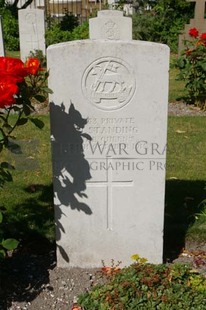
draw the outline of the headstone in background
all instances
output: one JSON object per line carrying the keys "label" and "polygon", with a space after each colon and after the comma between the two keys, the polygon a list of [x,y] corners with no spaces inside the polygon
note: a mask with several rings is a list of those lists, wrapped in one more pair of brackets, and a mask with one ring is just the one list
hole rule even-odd
{"label": "headstone in background", "polygon": [[[122,13],[111,11],[98,12],[98,17],[91,21],[90,40],[68,42],[49,46],[47,53],[48,69],[50,70],[49,87],[54,91],[50,98],[51,106],[51,133],[53,158],[54,196],[56,219],[57,253],[58,267],[100,267],[102,259],[107,264],[111,264],[111,259],[122,261],[123,265],[131,264],[130,256],[136,253],[154,263],[162,263],[165,183],[165,168],[167,123],[169,48],[161,44],[131,40],[132,27],[129,17],[127,27]],[[129,39],[125,38],[125,30]],[[105,30],[108,36],[105,40]]]}
{"label": "headstone in background", "polygon": [[3,41],[3,32],[2,19],[0,15],[0,56],[5,56],[4,39]]}
{"label": "headstone in background", "polygon": [[123,6],[123,12],[124,12],[126,16],[132,16],[135,12],[134,4],[132,3],[125,3]]}
{"label": "headstone in background", "polygon": [[198,33],[202,33],[206,32],[206,28],[205,9],[205,4],[206,0],[187,0],[190,2],[196,2],[195,7],[194,19],[192,19],[190,20],[190,24],[186,24],[184,29],[181,35],[179,35],[179,43],[178,50],[179,56],[184,47],[184,40],[191,40],[191,38],[189,35],[189,31],[191,28],[195,28],[200,32]]}
{"label": "headstone in background", "polygon": [[132,19],[127,17],[123,17],[121,11],[113,10],[110,11],[109,18],[108,15],[108,10],[98,11],[98,17],[90,19],[89,24],[89,29],[90,39],[98,39],[119,40],[132,40],[132,34],[131,30],[132,26]]}
{"label": "headstone in background", "polygon": [[29,55],[31,51],[33,52],[36,50],[41,50],[45,56],[45,23],[44,10],[38,9],[23,9],[18,11],[19,21],[19,28],[20,46],[20,50],[21,58],[24,62]]}

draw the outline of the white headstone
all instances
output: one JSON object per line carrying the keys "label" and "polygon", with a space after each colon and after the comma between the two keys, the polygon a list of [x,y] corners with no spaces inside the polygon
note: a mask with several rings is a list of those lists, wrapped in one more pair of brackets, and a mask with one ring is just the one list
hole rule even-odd
{"label": "white headstone", "polygon": [[0,15],[0,56],[5,56],[5,50],[4,45],[3,34],[2,19]]}
{"label": "white headstone", "polygon": [[[154,263],[162,263],[165,181],[165,168],[167,121],[168,91],[169,47],[161,44],[131,40],[131,20],[121,16],[119,12],[105,11],[99,13],[98,17],[91,21],[92,40],[74,41],[50,46],[47,51],[48,67],[50,71],[49,86],[53,91],[51,98],[51,131],[53,158],[54,194],[56,221],[58,266],[100,267],[102,259],[107,264],[111,264],[111,259],[122,261],[125,266],[132,262],[130,256],[137,253]],[[109,25],[109,37],[105,38],[105,25]]]}
{"label": "white headstone", "polygon": [[18,11],[19,23],[20,48],[21,59],[24,61],[29,55],[31,51],[33,52],[36,50],[41,50],[45,56],[45,25],[44,10],[38,9],[23,9]]}
{"label": "white headstone", "polygon": [[121,11],[111,10],[109,16],[108,15],[108,11],[104,10],[106,11],[99,11],[98,13],[98,17],[90,19],[89,22],[89,27],[90,39],[98,39],[119,40],[132,40],[132,30],[131,32],[132,24],[132,20],[131,18],[123,17]]}

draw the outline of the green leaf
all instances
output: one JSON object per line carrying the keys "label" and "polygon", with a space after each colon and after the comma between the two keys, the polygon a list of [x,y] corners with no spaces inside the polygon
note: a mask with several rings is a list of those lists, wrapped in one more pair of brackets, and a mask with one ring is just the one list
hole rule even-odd
{"label": "green leaf", "polygon": [[0,169],[0,186],[2,186],[5,182],[9,182],[13,181],[12,174],[11,176],[10,172],[2,169]]}
{"label": "green leaf", "polygon": [[185,60],[183,58],[179,58],[181,59],[178,59],[177,64],[177,66],[181,69],[183,69],[185,66]]}
{"label": "green leaf", "polygon": [[44,126],[44,122],[36,118],[29,118],[29,119],[34,125],[40,129],[42,129]]}
{"label": "green leaf", "polygon": [[3,216],[1,211],[0,213],[0,222],[1,224],[3,220]]}
{"label": "green leaf", "polygon": [[20,118],[17,122],[17,126],[25,125],[27,123],[28,119],[26,118]]}
{"label": "green leaf", "polygon": [[30,115],[31,114],[31,110],[30,106],[26,105],[24,105],[23,108],[23,110],[26,116]]}
{"label": "green leaf", "polygon": [[0,130],[0,140],[3,140],[4,138],[3,132]]}
{"label": "green leaf", "polygon": [[21,147],[21,146],[16,143],[12,141],[9,141],[9,143],[7,149],[13,153],[16,154],[22,154]]}
{"label": "green leaf", "polygon": [[39,95],[37,95],[33,97],[35,98],[35,99],[41,103],[45,102],[46,99],[45,96]]}
{"label": "green leaf", "polygon": [[10,169],[14,170],[15,169],[14,166],[13,166],[7,162],[3,162],[0,164],[1,168],[6,169]]}
{"label": "green leaf", "polygon": [[20,242],[15,239],[7,239],[2,241],[2,245],[5,249],[10,250],[14,250],[16,247],[17,249],[17,247],[19,243]]}
{"label": "green leaf", "polygon": [[46,87],[44,87],[43,86],[42,91],[45,91],[47,93],[53,94],[53,92],[50,88]]}

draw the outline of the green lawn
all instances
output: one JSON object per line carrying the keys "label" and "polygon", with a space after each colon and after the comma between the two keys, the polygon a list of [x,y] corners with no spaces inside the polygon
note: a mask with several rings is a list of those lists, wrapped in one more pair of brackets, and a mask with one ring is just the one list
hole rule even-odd
{"label": "green lawn", "polygon": [[6,51],[5,53],[7,57],[15,57],[19,58],[20,56],[20,51]]}
{"label": "green lawn", "polygon": [[176,68],[175,67],[175,63],[178,57],[176,54],[171,54],[170,57],[170,62],[169,81],[169,102],[176,102],[178,98],[182,97],[184,93],[184,87],[185,83],[176,79],[179,72],[180,71]]}
{"label": "green lawn", "polygon": [[169,117],[168,130],[167,174],[167,179],[171,179],[198,180],[206,180],[206,138],[206,117],[190,117]]}
{"label": "green lawn", "polygon": [[[167,171],[165,213],[165,244],[172,244],[175,249],[180,248],[184,246],[185,239],[192,239],[196,241],[206,241],[206,219],[205,214],[206,210],[206,206],[203,202],[206,197],[206,138],[206,117],[186,117],[169,117],[168,130],[167,166]],[[202,214],[195,217],[197,212]]]}
{"label": "green lawn", "polygon": [[13,178],[13,182],[7,183],[1,192],[0,201],[0,206],[5,207],[8,211],[8,213],[4,215],[8,217],[9,224],[7,228],[7,237],[11,236],[15,233],[16,238],[29,238],[33,235],[38,235],[46,237],[50,240],[54,240],[54,221],[52,197],[52,178],[51,163],[50,140],[49,116],[41,116],[40,119],[45,122],[45,127],[41,130],[37,128],[30,122],[25,126],[17,128],[15,134],[19,139],[15,142],[20,143],[22,154],[14,154],[10,152],[6,152],[3,159],[8,161],[15,166],[15,170],[12,172]]}

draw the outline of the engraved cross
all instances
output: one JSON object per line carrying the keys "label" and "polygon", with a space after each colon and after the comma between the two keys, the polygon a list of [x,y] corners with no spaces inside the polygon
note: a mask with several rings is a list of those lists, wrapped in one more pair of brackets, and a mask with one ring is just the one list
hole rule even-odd
{"label": "engraved cross", "polygon": [[205,9],[205,4],[206,0],[189,0],[189,2],[196,2],[195,9],[195,13],[194,20],[195,18],[198,22],[201,18],[201,20],[203,19],[204,21]]}
{"label": "engraved cross", "polygon": [[114,202],[113,197],[113,188],[116,187],[129,187],[133,186],[133,181],[131,180],[127,180],[123,181],[123,180],[118,181],[114,181],[112,177],[112,169],[109,169],[109,163],[113,162],[112,161],[112,158],[106,157],[106,168],[107,166],[106,173],[106,181],[88,181],[87,184],[88,186],[97,187],[106,187],[106,194],[107,214],[107,220],[106,218],[107,224],[106,223],[107,230],[112,230],[113,228],[113,206]]}
{"label": "engraved cross", "polygon": [[26,42],[29,44],[32,51],[36,49],[37,49],[38,43],[38,39],[36,34],[33,35],[35,36],[31,35]]}

